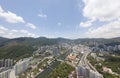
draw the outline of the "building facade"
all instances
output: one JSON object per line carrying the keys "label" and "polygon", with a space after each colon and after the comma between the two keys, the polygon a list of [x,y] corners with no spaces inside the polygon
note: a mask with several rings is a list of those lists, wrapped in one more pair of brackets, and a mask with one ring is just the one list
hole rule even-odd
{"label": "building facade", "polygon": [[9,69],[7,70],[3,70],[5,71],[0,72],[0,78],[10,78],[10,71],[12,70]]}
{"label": "building facade", "polygon": [[97,72],[93,72],[95,71],[89,69],[82,66],[78,66],[77,71],[77,78],[102,78],[102,75]]}
{"label": "building facade", "polygon": [[15,73],[15,75],[17,75],[23,72],[30,67],[30,59],[32,58],[29,58],[25,59],[21,61],[20,61],[17,63],[16,64],[14,67]]}

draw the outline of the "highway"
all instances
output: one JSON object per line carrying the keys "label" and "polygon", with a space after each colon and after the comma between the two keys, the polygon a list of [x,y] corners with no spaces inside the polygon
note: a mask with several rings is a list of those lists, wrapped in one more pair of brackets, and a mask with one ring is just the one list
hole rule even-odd
{"label": "highway", "polygon": [[88,51],[84,51],[83,56],[82,56],[78,65],[86,68],[95,72],[96,73],[100,74],[100,78],[103,78],[103,76],[96,70],[94,66],[93,67],[89,61],[88,61],[87,57],[90,53],[91,51],[89,49]]}
{"label": "highway", "polygon": [[91,65],[87,59],[87,56],[91,53],[89,52],[85,52],[81,58],[80,63],[79,61],[79,65],[80,65],[94,71],[97,72],[97,70]]}

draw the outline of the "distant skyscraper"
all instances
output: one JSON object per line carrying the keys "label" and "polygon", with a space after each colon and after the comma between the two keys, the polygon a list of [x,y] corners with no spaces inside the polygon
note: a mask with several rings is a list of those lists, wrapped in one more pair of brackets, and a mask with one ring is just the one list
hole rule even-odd
{"label": "distant skyscraper", "polygon": [[53,56],[58,56],[60,53],[58,48],[56,46],[53,51]]}

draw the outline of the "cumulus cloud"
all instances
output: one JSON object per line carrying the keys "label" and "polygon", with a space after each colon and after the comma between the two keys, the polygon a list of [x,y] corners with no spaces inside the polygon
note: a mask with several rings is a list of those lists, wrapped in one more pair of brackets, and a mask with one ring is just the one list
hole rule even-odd
{"label": "cumulus cloud", "polygon": [[111,21],[119,18],[117,17],[120,17],[120,9],[119,11],[120,7],[120,0],[83,0],[85,5],[85,6],[83,10],[83,15],[89,19],[95,19],[101,21]]}
{"label": "cumulus cloud", "polygon": [[86,34],[87,37],[94,38],[107,38],[116,37],[120,36],[120,20],[116,20],[118,21],[109,22],[111,23],[100,26],[97,28],[91,28],[93,29],[90,28],[88,32]]}
{"label": "cumulus cloud", "polygon": [[[0,18],[2,18],[6,20],[7,22],[12,23],[23,23],[28,27],[33,28],[31,29],[36,29],[37,28],[34,24],[25,22],[23,18],[22,17],[15,14],[15,13],[8,11],[7,13],[0,5]],[[44,17],[46,16],[44,15],[43,15]],[[1,30],[1,32],[2,32],[2,31]]]}
{"label": "cumulus cloud", "polygon": [[41,10],[40,13],[37,15],[42,18],[47,18],[47,15],[42,12]]}
{"label": "cumulus cloud", "polygon": [[7,31],[5,30],[9,30],[8,29],[0,25],[0,30]]}
{"label": "cumulus cloud", "polygon": [[85,22],[80,22],[79,26],[82,27],[90,27],[92,25],[92,21],[87,21]]}
{"label": "cumulus cloud", "polygon": [[8,30],[8,29],[0,25],[0,34],[6,33],[4,32]]}
{"label": "cumulus cloud", "polygon": [[11,29],[5,28],[5,27],[0,25],[0,36],[8,38],[12,38],[23,37],[35,37],[35,38],[39,36],[26,30],[18,30],[14,29],[10,30]]}
{"label": "cumulus cloud", "polygon": [[95,38],[107,38],[116,37],[120,36],[120,9],[119,11],[120,7],[120,0],[83,0],[84,4],[83,12],[83,16],[88,20],[84,22],[79,23],[81,24],[79,25],[83,27],[88,27],[92,26],[93,22],[96,23],[96,21],[103,24],[104,25],[96,26],[96,28],[93,27],[89,28],[89,29],[86,33],[86,37]]}
{"label": "cumulus cloud", "polygon": [[21,30],[18,32],[25,34],[27,34],[23,36],[30,37],[38,37],[38,36],[34,34],[29,32],[30,31],[25,30]]}
{"label": "cumulus cloud", "polygon": [[25,23],[24,19],[20,16],[19,16],[12,12],[8,11],[9,12],[4,11],[4,10],[0,5],[0,17],[6,20],[7,22],[12,23]]}
{"label": "cumulus cloud", "polygon": [[91,24],[97,20],[101,22],[109,22],[114,20],[118,20],[116,19],[120,18],[120,9],[119,11],[120,7],[120,1],[118,0],[105,0],[107,1],[103,0],[83,0],[84,3],[83,14],[84,17],[87,18],[87,21],[83,22],[80,22],[80,26],[83,27],[89,27],[93,25]]}
{"label": "cumulus cloud", "polygon": [[34,29],[38,28],[33,24],[31,23],[27,23],[26,26],[30,27],[30,28]]}
{"label": "cumulus cloud", "polygon": [[10,31],[14,32],[18,32],[18,30],[13,29]]}

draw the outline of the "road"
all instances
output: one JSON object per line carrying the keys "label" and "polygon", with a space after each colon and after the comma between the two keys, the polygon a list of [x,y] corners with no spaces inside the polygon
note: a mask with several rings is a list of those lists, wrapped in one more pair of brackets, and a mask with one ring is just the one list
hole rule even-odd
{"label": "road", "polygon": [[94,71],[97,72],[97,70],[91,65],[87,59],[87,56],[91,53],[89,52],[85,52],[81,58],[80,63],[79,61],[79,65],[80,65]]}
{"label": "road", "polygon": [[100,78],[103,78],[103,76],[96,70],[94,66],[91,65],[87,59],[87,57],[90,53],[90,51],[87,51],[83,53],[83,55],[80,60],[79,65],[83,67],[88,68],[88,69],[93,71],[99,74],[100,76]]}

